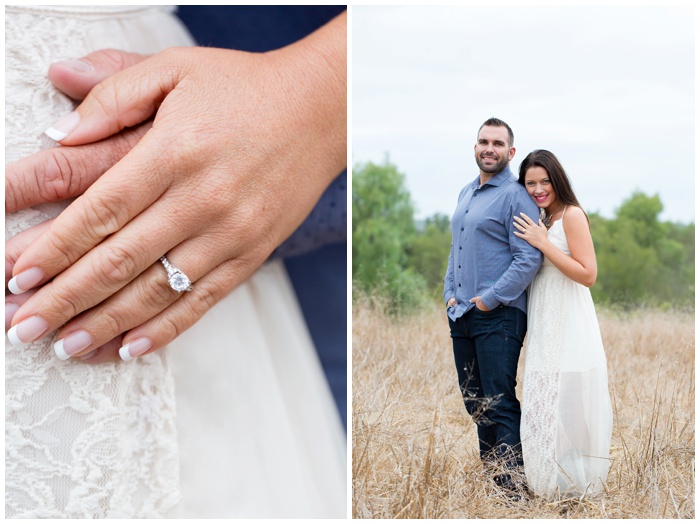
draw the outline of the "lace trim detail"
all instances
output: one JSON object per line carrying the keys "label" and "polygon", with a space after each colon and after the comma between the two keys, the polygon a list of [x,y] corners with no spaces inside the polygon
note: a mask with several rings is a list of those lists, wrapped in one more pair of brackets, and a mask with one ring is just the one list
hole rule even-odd
{"label": "lace trim detail", "polygon": [[[52,351],[53,336],[24,347],[14,347],[6,340],[5,363],[6,392],[5,447],[6,518],[156,518],[175,515],[180,503],[178,453],[175,426],[174,385],[166,352],[158,352],[133,362],[90,365],[57,359]],[[5,146],[6,162],[13,161],[56,144],[42,134],[44,130],[74,106],[70,100],[52,88],[46,76],[49,63],[71,56],[81,56],[93,50],[89,43],[89,32],[96,29],[91,23],[76,18],[48,16],[45,10],[29,9],[6,10]],[[56,215],[68,204],[62,203],[27,209],[6,217],[6,238]]]}

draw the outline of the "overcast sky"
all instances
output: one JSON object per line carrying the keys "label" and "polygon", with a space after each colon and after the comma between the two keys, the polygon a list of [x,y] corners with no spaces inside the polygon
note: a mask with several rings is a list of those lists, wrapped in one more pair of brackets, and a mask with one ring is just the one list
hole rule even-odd
{"label": "overcast sky", "polygon": [[694,221],[694,19],[691,7],[575,7],[571,6],[491,7],[353,6],[352,13],[352,162],[382,162],[386,154],[405,176],[420,219],[438,212],[452,216],[459,190],[479,174],[472,153],[479,125],[492,115],[507,121],[515,133],[516,156],[510,165],[515,173],[521,161],[532,149],[549,149],[559,158],[573,183],[574,189],[584,209],[612,217],[616,208],[636,190],[659,195],[665,208],[660,219],[684,222]]}

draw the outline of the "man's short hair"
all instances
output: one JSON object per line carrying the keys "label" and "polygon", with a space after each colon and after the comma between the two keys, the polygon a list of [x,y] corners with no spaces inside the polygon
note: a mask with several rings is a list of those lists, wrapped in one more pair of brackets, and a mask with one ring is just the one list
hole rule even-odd
{"label": "man's short hair", "polygon": [[514,135],[512,130],[509,125],[505,122],[495,117],[491,117],[482,124],[478,131],[479,133],[484,126],[495,127],[504,127],[507,129],[509,138],[509,147],[513,148],[514,140]]}

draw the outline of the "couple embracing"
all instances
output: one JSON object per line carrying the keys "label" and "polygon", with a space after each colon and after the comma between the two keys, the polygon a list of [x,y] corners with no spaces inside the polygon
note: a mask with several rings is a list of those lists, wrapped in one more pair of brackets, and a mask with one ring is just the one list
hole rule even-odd
{"label": "couple embracing", "polygon": [[[452,221],[452,242],[444,288],[456,368],[464,403],[477,427],[481,460],[498,486],[516,501],[528,490],[551,500],[568,494],[589,495],[600,491],[607,477],[612,426],[612,412],[608,390],[605,354],[590,291],[598,273],[588,219],[575,197],[569,179],[556,157],[547,150],[534,150],[521,163],[517,180],[508,166],[515,154],[513,130],[503,121],[492,117],[480,127],[474,152],[480,175],[461,191]],[[527,330],[522,409],[515,393],[518,360]]]}

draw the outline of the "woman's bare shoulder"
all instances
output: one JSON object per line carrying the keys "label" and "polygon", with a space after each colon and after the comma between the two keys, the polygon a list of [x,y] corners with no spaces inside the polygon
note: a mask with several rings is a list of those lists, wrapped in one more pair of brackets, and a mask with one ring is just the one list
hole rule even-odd
{"label": "woman's bare shoulder", "polygon": [[563,219],[563,225],[568,234],[570,230],[582,228],[589,230],[589,223],[586,214],[580,207],[572,205],[568,205],[565,211]]}
{"label": "woman's bare shoulder", "polygon": [[585,213],[580,207],[572,205],[568,205],[564,213],[564,222],[568,220],[576,222],[582,221],[587,223],[587,219]]}

